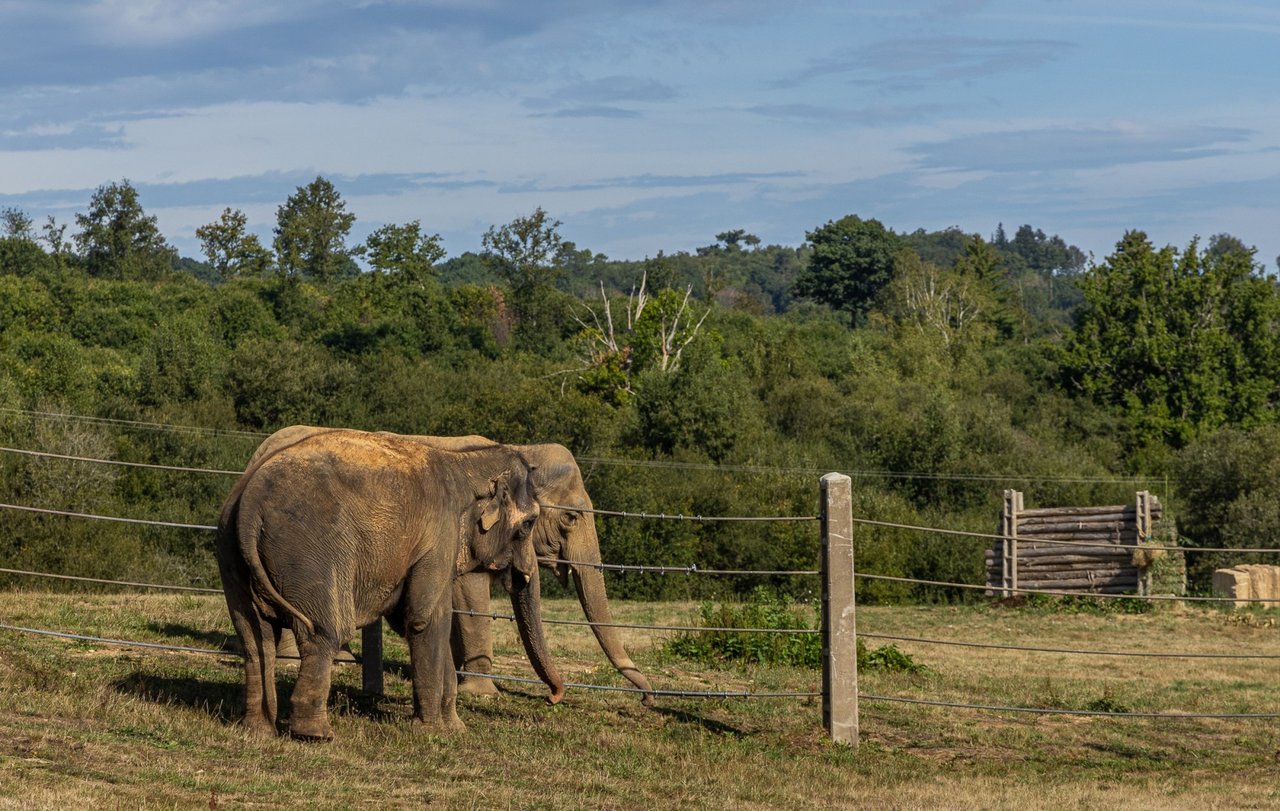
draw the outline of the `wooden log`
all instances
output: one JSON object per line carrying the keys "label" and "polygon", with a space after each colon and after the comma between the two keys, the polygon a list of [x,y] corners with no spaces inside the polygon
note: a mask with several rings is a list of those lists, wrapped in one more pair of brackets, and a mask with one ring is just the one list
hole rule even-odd
{"label": "wooden log", "polygon": [[[1027,560],[1042,558],[1070,558],[1093,559],[1127,558],[1132,556],[1137,547],[1111,544],[1104,545],[1060,546],[1036,548],[1019,547],[1019,558]],[[983,556],[988,559],[999,559],[1003,557],[1000,553],[988,551]]]}
{"label": "wooden log", "polygon": [[1126,584],[1122,585],[1110,585],[1092,588],[1075,587],[1061,588],[1048,587],[1044,586],[1026,587],[1040,590],[1065,591],[1083,595],[1090,594],[1137,594],[1138,584],[1130,585]]}
{"label": "wooden log", "polygon": [[[1021,557],[1019,561],[1019,568],[1042,568],[1046,566],[1072,567],[1085,568],[1118,565],[1130,565],[1133,560],[1133,555],[1124,554],[1120,555],[1073,555],[1069,556],[1053,555],[1042,555]],[[984,564],[988,566],[999,565],[1001,559],[997,557],[984,557]]]}
{"label": "wooden log", "polygon": [[1048,516],[1019,520],[1019,526],[1024,529],[1046,525],[1059,524],[1079,525],[1084,526],[1118,524],[1137,524],[1137,513],[1133,509],[1126,513],[1110,513],[1091,516]]}
{"label": "wooden log", "polygon": [[1118,577],[1064,577],[1057,579],[1042,579],[1018,578],[1022,588],[1064,588],[1116,586],[1138,586],[1138,577],[1120,576]]}
{"label": "wooden log", "polygon": [[1033,571],[1051,568],[1056,569],[1071,569],[1083,571],[1100,570],[1122,567],[1130,567],[1137,568],[1130,558],[1114,558],[1079,561],[1062,561],[1051,558],[1040,558],[1040,559],[1020,561],[1019,571]]}
{"label": "wooden log", "polygon": [[1052,569],[1020,570],[1019,575],[1020,579],[1027,582],[1049,580],[1057,580],[1084,579],[1105,580],[1117,578],[1138,579],[1139,573],[1134,566],[1103,569]]}
{"label": "wooden log", "polygon": [[1049,580],[1075,580],[1088,581],[1091,577],[1095,580],[1107,580],[1117,578],[1138,579],[1140,573],[1136,568],[1131,567],[1102,570],[1092,570],[1070,569],[1056,570],[1052,569],[1038,570],[1020,570],[1019,574],[1020,582],[1035,582]]}
{"label": "wooden log", "polygon": [[[1021,526],[1043,521],[1066,520],[1077,520],[1088,521],[1109,520],[1135,520],[1137,516],[1136,505],[1116,505],[1112,506],[1044,508],[1020,511],[1017,516]],[[1162,516],[1162,507],[1157,503],[1152,503],[1151,510],[1153,520]]]}
{"label": "wooden log", "polygon": [[[1105,541],[1078,542],[1043,544],[1018,543],[1019,558],[1029,558],[1074,555],[1094,558],[1131,556],[1137,547],[1130,545],[1113,543]],[[984,550],[984,555],[988,557],[1003,557],[1002,550]]]}
{"label": "wooden log", "polygon": [[1071,569],[1083,571],[1100,570],[1122,567],[1128,567],[1137,568],[1129,557],[1116,557],[1101,559],[1064,561],[1049,557],[1045,558],[1031,559],[1020,561],[1019,571],[1043,570],[1048,568],[1059,569]]}
{"label": "wooden log", "polygon": [[1110,533],[1057,533],[1050,535],[1037,536],[1033,535],[1023,536],[1017,539],[1020,553],[1023,548],[1034,548],[1031,544],[1057,544],[1064,548],[1073,545],[1082,545],[1099,546],[1108,545],[1118,547],[1133,547],[1137,541],[1137,535],[1128,533],[1118,535]]}
{"label": "wooden log", "polygon": [[1020,525],[1017,537],[1022,537],[1026,535],[1040,535],[1061,532],[1122,532],[1127,531],[1136,533],[1137,527],[1136,522],[1111,521],[1103,522],[1084,522],[1063,521],[1059,522],[1028,525]]}
{"label": "wooden log", "polygon": [[1019,512],[1019,518],[1023,520],[1048,516],[1089,516],[1113,513],[1122,513],[1127,510],[1132,512],[1136,510],[1135,505],[1109,505],[1101,506],[1056,507],[1025,509]]}
{"label": "wooden log", "polygon": [[[1095,594],[1114,595],[1137,594],[1137,586],[1123,586],[1106,586],[1092,590],[1076,589],[1054,589],[1054,591],[1067,591],[1082,595]],[[1005,596],[1000,593],[999,584],[988,582],[983,596],[999,598]]]}

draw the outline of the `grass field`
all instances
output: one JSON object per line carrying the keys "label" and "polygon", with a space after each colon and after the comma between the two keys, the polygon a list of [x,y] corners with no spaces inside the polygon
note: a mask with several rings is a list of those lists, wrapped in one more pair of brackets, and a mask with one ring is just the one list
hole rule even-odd
{"label": "grass field", "polygon": [[[647,710],[630,694],[572,690],[561,707],[549,707],[538,685],[510,684],[498,700],[462,699],[466,733],[445,737],[415,735],[408,721],[412,701],[401,669],[408,656],[399,638],[387,637],[387,697],[376,702],[361,693],[358,667],[338,668],[331,704],[337,739],[326,745],[250,738],[237,727],[240,669],[236,656],[169,652],[0,632],[0,808],[360,808],[620,808],[1271,808],[1280,803],[1277,720],[1128,718],[1035,715],[863,702],[860,747],[855,751],[824,741],[819,699],[663,699]],[[898,642],[927,672],[863,671],[859,685],[864,693],[997,705],[1207,713],[1280,711],[1276,661],[1108,657],[1004,651]],[[1145,651],[1251,652],[1280,656],[1278,615],[1164,604],[1145,614],[1055,611],[1042,607],[864,607],[858,611],[861,632],[1056,647]],[[86,595],[11,592],[0,594],[0,623],[207,648],[226,646],[232,631],[220,596]],[[658,689],[816,691],[820,673],[789,668],[712,669],[662,653],[663,633],[628,631],[629,648]],[[553,626],[549,630],[562,673],[569,681],[621,685],[585,628]],[[617,620],[630,623],[688,623],[697,612],[692,604],[616,603]],[[497,622],[498,671],[528,676],[512,626]],[[548,616],[581,619],[573,602],[550,601]],[[281,666],[282,699],[292,684],[293,670]]]}

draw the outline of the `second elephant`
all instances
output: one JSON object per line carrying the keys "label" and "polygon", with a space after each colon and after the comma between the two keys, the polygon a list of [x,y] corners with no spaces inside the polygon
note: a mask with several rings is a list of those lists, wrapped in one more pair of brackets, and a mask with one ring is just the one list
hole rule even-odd
{"label": "second elephant", "polygon": [[[604,653],[614,667],[644,694],[642,700],[647,707],[653,704],[652,686],[630,657],[614,624],[600,567],[601,557],[592,504],[575,458],[567,448],[554,442],[511,446],[534,466],[533,483],[544,506],[541,511],[532,531],[535,550],[541,564],[552,570],[563,585],[572,578],[580,604]],[[452,643],[455,665],[467,673],[484,674],[492,672],[492,620],[490,614],[490,573],[472,572],[458,577],[454,583],[454,609],[473,614],[455,614]],[[297,424],[277,431],[262,443],[249,465],[262,456],[311,435],[331,429]],[[444,437],[406,434],[405,438],[447,451],[493,441],[481,436]],[[459,691],[484,695],[497,694],[493,681],[482,676],[461,676]]]}

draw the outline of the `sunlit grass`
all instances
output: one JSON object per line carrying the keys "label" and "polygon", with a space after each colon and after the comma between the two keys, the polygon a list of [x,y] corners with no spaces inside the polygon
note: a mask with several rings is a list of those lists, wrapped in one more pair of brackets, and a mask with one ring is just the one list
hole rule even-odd
{"label": "sunlit grass", "polygon": [[[412,700],[401,670],[408,658],[402,640],[387,634],[387,697],[376,701],[360,692],[359,667],[337,668],[331,705],[337,740],[321,745],[248,737],[238,728],[240,668],[237,656],[156,651],[0,632],[0,807],[302,807],[481,808],[1206,807],[1272,807],[1279,802],[1276,721],[1042,716],[863,702],[860,749],[852,751],[825,742],[819,699],[662,699],[649,711],[631,694],[571,690],[562,706],[548,706],[540,684],[508,684],[499,700],[461,699],[467,733],[446,737],[416,735],[409,722]],[[859,688],[866,693],[1000,705],[1197,712],[1279,712],[1274,661],[1098,657],[953,647],[895,641],[925,672],[864,671]],[[868,633],[1056,647],[1152,651],[1280,652],[1280,633],[1270,613],[1237,615],[1212,609],[1167,606],[1146,614],[1055,613],[1045,608],[953,607],[871,607],[858,610],[859,629]],[[218,596],[21,594],[0,593],[0,623],[221,650],[234,636]],[[658,689],[815,691],[819,672],[782,666],[710,668],[663,652],[671,633],[624,630],[627,646]],[[569,681],[622,685],[584,627],[547,627],[561,671]],[[692,603],[615,603],[617,621],[689,625],[699,614]],[[497,671],[530,676],[512,624],[495,622]],[[576,604],[556,599],[546,606],[549,618],[582,619]],[[285,698],[296,671],[282,665],[278,678]]]}

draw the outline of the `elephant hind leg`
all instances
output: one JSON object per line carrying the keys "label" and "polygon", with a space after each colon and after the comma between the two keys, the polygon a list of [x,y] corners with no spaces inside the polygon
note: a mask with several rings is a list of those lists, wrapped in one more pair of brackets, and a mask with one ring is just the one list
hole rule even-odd
{"label": "elephant hind leg", "polygon": [[276,731],[277,711],[277,696],[275,680],[276,646],[276,632],[269,622],[255,612],[248,614],[232,611],[232,620],[243,646],[245,655],[244,704],[243,726],[254,733],[275,735]]}
{"label": "elephant hind leg", "polygon": [[328,717],[327,707],[330,688],[333,659],[338,647],[333,641],[321,634],[313,634],[308,638],[298,637],[301,660],[297,682],[292,694],[292,708],[290,722],[290,734],[296,738],[308,740],[332,740],[333,732]]}

